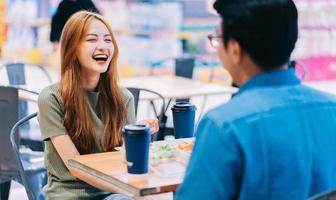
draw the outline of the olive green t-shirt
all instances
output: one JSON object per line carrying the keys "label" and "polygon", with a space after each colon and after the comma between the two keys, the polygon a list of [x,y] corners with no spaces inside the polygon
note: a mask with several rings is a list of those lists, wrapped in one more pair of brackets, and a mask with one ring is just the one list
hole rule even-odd
{"label": "olive green t-shirt", "polygon": [[[100,190],[72,176],[55,149],[50,139],[51,137],[55,136],[68,134],[68,132],[64,125],[64,121],[59,88],[59,82],[44,89],[39,95],[38,102],[39,112],[38,117],[43,140],[44,138],[45,148],[45,164],[48,174],[48,182],[44,189],[48,199],[61,199],[65,200],[80,199],[100,199],[110,193],[108,193]],[[101,139],[103,128],[103,124],[100,118],[101,117],[100,110],[98,103],[99,96],[99,92],[85,91],[87,96],[90,110],[92,115],[95,132],[97,135],[97,139]],[[124,101],[127,111],[127,115],[126,124],[130,124],[135,122],[134,100],[132,95],[126,88],[121,88],[124,97]],[[101,152],[101,147],[97,146],[97,152]]]}

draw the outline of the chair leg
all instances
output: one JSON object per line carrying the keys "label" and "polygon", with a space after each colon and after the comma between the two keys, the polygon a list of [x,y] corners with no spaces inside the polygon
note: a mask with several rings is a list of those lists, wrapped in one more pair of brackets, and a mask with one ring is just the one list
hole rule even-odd
{"label": "chair leg", "polygon": [[[30,193],[27,195],[31,195],[35,198],[33,199],[40,199],[41,195],[44,196],[43,188],[44,186],[47,182],[47,175],[46,170],[43,170],[38,172],[32,171],[25,171],[26,177],[26,179],[28,186],[24,186],[26,187],[26,192]],[[29,189],[28,187],[29,185]]]}
{"label": "chair leg", "polygon": [[11,185],[11,181],[9,181],[7,182],[1,183],[0,186],[0,200],[8,200],[9,196],[9,193]]}
{"label": "chair leg", "polygon": [[160,129],[159,127],[159,132],[154,135],[154,141],[156,141],[163,140],[166,135],[166,131],[167,129],[166,125],[167,117],[166,115],[163,115],[161,119],[161,122],[159,122],[160,124],[159,123]]}

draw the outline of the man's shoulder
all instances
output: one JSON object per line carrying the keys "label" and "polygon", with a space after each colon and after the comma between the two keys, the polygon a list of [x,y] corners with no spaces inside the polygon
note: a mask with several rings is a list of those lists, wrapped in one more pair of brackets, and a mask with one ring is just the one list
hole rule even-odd
{"label": "man's shoulder", "polygon": [[336,96],[332,94],[327,93],[302,85],[296,87],[282,88],[269,88],[255,89],[243,92],[242,94],[239,94],[226,103],[218,106],[210,110],[205,116],[215,122],[220,123],[224,121],[229,122],[239,119],[246,118],[260,113],[271,112],[274,110],[281,108],[286,108],[297,107],[298,105],[305,106],[309,106],[314,104],[336,106]]}
{"label": "man's shoulder", "polygon": [[250,103],[243,100],[245,99],[240,96],[232,99],[228,102],[220,105],[208,111],[204,117],[208,120],[212,121],[220,127],[223,122],[231,122],[235,120],[246,116],[252,112],[254,112],[251,108]]}
{"label": "man's shoulder", "polygon": [[259,99],[260,99],[264,98],[260,96],[258,92],[252,91],[254,92],[248,91],[233,97],[231,100],[212,109],[207,113],[207,116],[214,119],[229,120],[242,117],[253,112],[255,112],[261,109],[260,105],[258,109],[256,109],[256,104],[261,104]]}
{"label": "man's shoulder", "polygon": [[319,100],[331,102],[335,103],[336,101],[336,95],[334,94],[329,93],[321,91],[321,90],[316,89],[309,86],[302,86],[302,87],[306,94],[310,95],[313,99],[317,99]]}

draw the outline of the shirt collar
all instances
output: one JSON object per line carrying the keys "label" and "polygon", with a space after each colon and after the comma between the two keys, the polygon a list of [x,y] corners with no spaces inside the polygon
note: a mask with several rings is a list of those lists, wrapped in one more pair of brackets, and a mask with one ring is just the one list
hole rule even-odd
{"label": "shirt collar", "polygon": [[285,70],[275,70],[267,72],[264,72],[253,77],[249,80],[243,85],[241,87],[238,93],[238,94],[250,89],[262,87],[278,86],[289,85],[293,85],[300,84],[301,82],[297,76],[295,74],[295,70],[293,69],[287,69]]}

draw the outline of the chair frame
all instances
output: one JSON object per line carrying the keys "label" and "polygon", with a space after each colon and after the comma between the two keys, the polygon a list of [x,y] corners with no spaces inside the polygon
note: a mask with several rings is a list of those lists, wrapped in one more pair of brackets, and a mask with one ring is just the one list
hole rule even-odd
{"label": "chair frame", "polygon": [[[158,96],[159,97],[163,104],[161,108],[161,110],[159,114],[157,112],[155,107],[154,102],[153,100],[150,100],[150,104],[151,104],[154,110],[154,112],[159,121],[159,123],[162,119],[163,114],[164,116],[165,108],[165,98],[159,93],[152,90],[147,89],[143,88],[133,87],[127,87],[128,90],[133,94],[131,91],[137,90],[139,91],[139,95],[140,97],[140,92],[143,91],[150,93],[152,93]],[[135,106],[136,112],[137,114],[138,102],[135,102],[136,105]],[[137,101],[139,101],[140,100],[138,96],[138,98]]]}
{"label": "chair frame", "polygon": [[[46,86],[52,83],[52,79],[50,75],[46,69],[41,65],[36,64],[27,62],[6,62],[0,65],[0,72],[8,78],[8,82],[2,82],[1,85],[13,87],[20,89],[20,91],[24,91],[38,95],[38,92],[42,89],[41,85],[37,83],[33,83],[35,79],[31,79],[33,84],[29,84],[29,78],[33,73],[29,73],[29,69],[33,69],[40,74],[46,79]],[[22,118],[29,114],[28,109],[29,109],[28,100],[33,102],[37,100],[25,99],[19,98],[19,117]],[[37,92],[32,90],[34,85],[39,88]],[[26,126],[29,127],[28,123]]]}
{"label": "chair frame", "polygon": [[[38,181],[35,186],[30,186],[32,193],[36,197],[32,197],[27,192],[29,199],[35,199],[39,194],[41,186],[45,183],[45,169],[43,166],[28,162],[26,169],[25,161],[20,160],[21,154],[19,151],[20,144],[26,143],[29,147],[31,145],[26,142],[29,139],[20,138],[20,133],[17,129],[25,122],[29,120],[26,116],[20,120],[19,115],[19,108],[18,104],[19,100],[19,91],[22,90],[27,92],[31,92],[30,90],[8,86],[1,86],[1,103],[1,112],[4,112],[2,118],[3,118],[1,132],[2,138],[6,145],[2,147],[3,154],[1,158],[1,165],[3,169],[0,174],[1,190],[1,198],[7,199],[9,194],[10,188],[10,184],[12,180],[16,181],[27,187],[27,183]],[[16,133],[12,139],[11,134],[13,126],[17,126]],[[12,141],[18,142],[16,148],[14,148],[12,142]],[[30,155],[28,153],[26,158],[30,159]],[[31,93],[35,95],[38,93],[34,92]],[[18,122],[23,122],[19,124]]]}
{"label": "chair frame", "polygon": [[[309,200],[336,200],[336,190],[335,188],[333,189],[329,189],[331,190],[324,191],[313,196],[308,199]],[[333,198],[330,198],[331,197]]]}
{"label": "chair frame", "polygon": [[15,124],[11,130],[10,134],[10,138],[13,149],[14,150],[15,158],[18,164],[19,168],[19,173],[21,181],[24,186],[29,199],[31,200],[35,199],[31,189],[30,191],[30,189],[25,173],[24,168],[22,164],[19,152],[19,147],[16,142],[17,134],[19,134],[19,132],[18,130],[20,126],[29,120],[37,116],[37,112],[32,114],[31,114],[21,119]]}
{"label": "chair frame", "polygon": [[[30,148],[33,150],[38,151],[43,151],[43,142],[26,139],[23,139],[26,144],[31,144]],[[6,87],[16,88],[18,91],[19,92],[21,91],[26,92],[30,94],[38,96],[39,94],[38,92],[34,91],[24,88],[17,86],[3,86]],[[20,94],[19,96],[19,100],[23,100],[28,101],[35,103],[37,103],[36,100],[28,99],[24,99],[20,98]],[[34,145],[35,147],[35,148],[33,147]]]}
{"label": "chair frame", "polygon": [[[0,71],[4,69],[5,68],[6,68],[10,65],[20,65],[27,66],[25,65],[32,66],[39,68],[46,76],[50,84],[51,82],[52,84],[52,79],[50,75],[46,69],[41,65],[32,63],[20,62],[8,62],[6,63],[5,63],[1,65],[0,66]],[[16,85],[14,84],[8,84],[11,85]]]}
{"label": "chair frame", "polygon": [[[15,180],[19,175],[18,173],[16,160],[13,158],[14,154],[11,149],[10,138],[9,134],[12,126],[19,120],[18,109],[18,104],[17,106],[19,100],[18,93],[17,89],[11,87],[1,86],[0,97],[0,104],[2,115],[0,133],[2,141],[8,142],[8,144],[1,144],[0,168],[5,170],[0,170],[0,190],[1,194],[0,198],[4,199],[8,198],[9,192],[10,190],[11,180]],[[4,110],[1,109],[4,108]]]}
{"label": "chair frame", "polygon": [[[153,139],[155,140],[159,139],[164,136],[162,135],[163,133],[159,130],[163,130],[165,127],[166,120],[165,111],[166,104],[165,102],[165,98],[159,93],[152,90],[147,89],[143,88],[133,87],[127,87],[127,88],[132,94],[137,102],[135,102],[135,112],[137,116],[137,113],[138,105],[140,98],[140,92],[142,91],[150,93],[157,95],[162,102],[160,113],[158,114],[153,100],[150,100],[150,103],[158,120],[160,129],[158,130],[160,131],[156,134],[155,135]],[[136,98],[132,91],[135,91],[133,90],[138,90],[138,95]]]}

